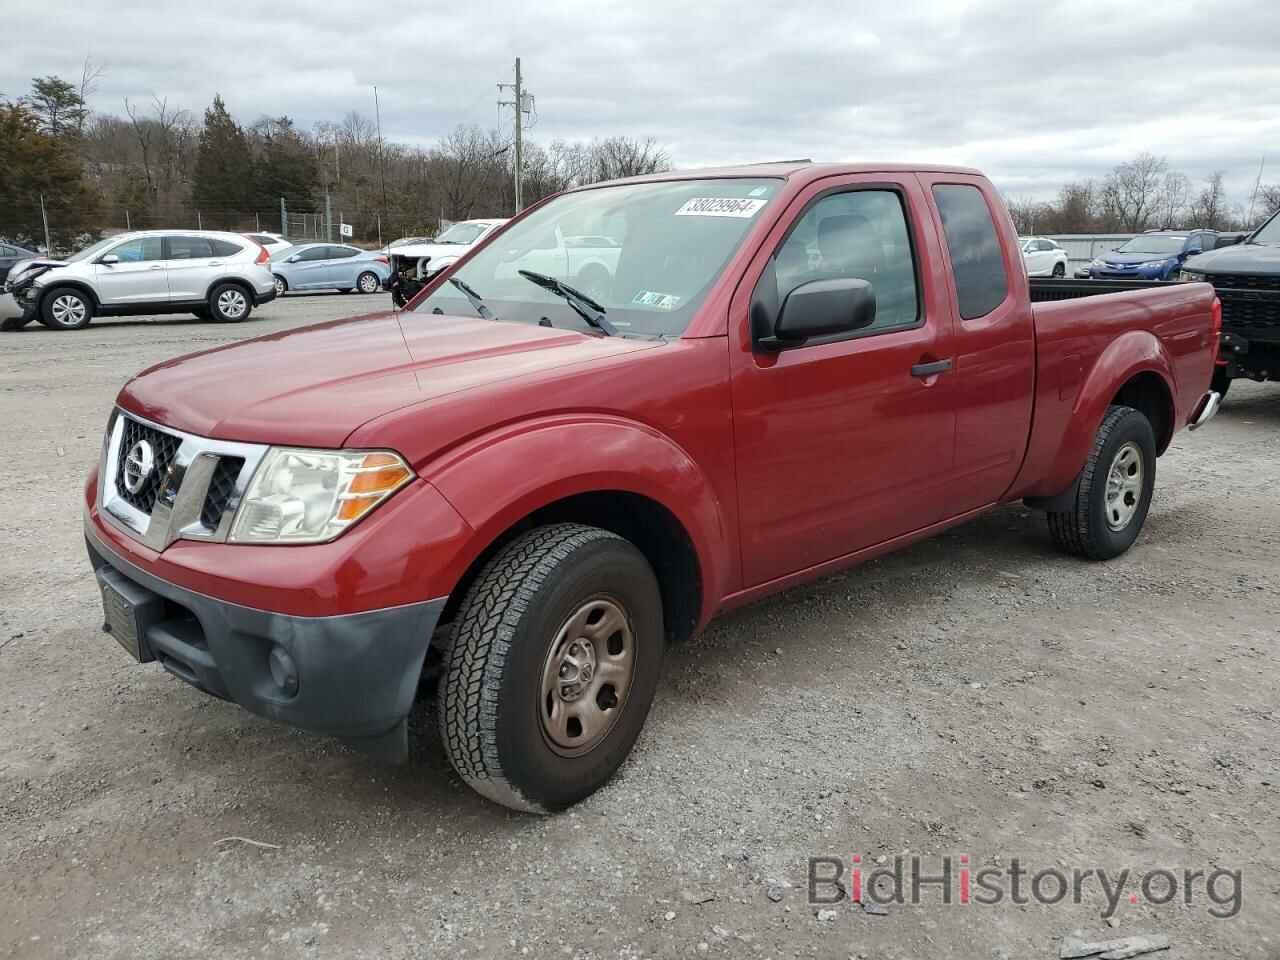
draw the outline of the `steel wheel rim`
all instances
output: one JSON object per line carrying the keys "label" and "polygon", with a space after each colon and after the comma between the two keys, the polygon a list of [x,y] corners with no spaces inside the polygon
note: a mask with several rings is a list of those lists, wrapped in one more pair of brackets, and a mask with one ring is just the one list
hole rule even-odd
{"label": "steel wheel rim", "polygon": [[1105,499],[1106,520],[1109,528],[1116,532],[1122,531],[1129,525],[1137,511],[1142,499],[1144,476],[1145,472],[1142,452],[1135,442],[1130,441],[1121,446],[1114,457],[1107,475]]}
{"label": "steel wheel rim", "polygon": [[366,293],[372,293],[376,291],[378,283],[377,278],[371,274],[366,274],[362,276],[360,283],[361,290]]}
{"label": "steel wheel rim", "polygon": [[228,318],[237,319],[244,314],[247,304],[244,294],[237,290],[225,290],[218,296],[218,306],[221,313]]}
{"label": "steel wheel rim", "polygon": [[566,757],[583,756],[604,741],[622,713],[634,678],[636,655],[635,633],[629,618],[620,604],[608,597],[597,596],[581,604],[564,622],[556,633],[545,660],[537,709],[544,739],[553,752]]}
{"label": "steel wheel rim", "polygon": [[50,310],[55,322],[61,325],[75,324],[81,322],[86,316],[86,306],[83,300],[73,295],[62,295],[55,299]]}

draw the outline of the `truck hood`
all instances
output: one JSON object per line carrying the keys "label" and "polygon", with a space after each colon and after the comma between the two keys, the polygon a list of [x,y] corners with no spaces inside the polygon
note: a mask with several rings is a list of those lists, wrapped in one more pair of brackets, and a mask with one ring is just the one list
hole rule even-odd
{"label": "truck hood", "polygon": [[440,315],[383,313],[282,332],[171,360],[143,371],[123,388],[118,401],[123,408],[161,424],[203,436],[233,441],[339,448],[353,430],[372,419],[401,408],[462,391],[482,391],[487,386],[573,364],[586,363],[650,348],[660,342],[608,337],[523,324]]}
{"label": "truck hood", "polygon": [[1188,259],[1183,266],[1185,270],[1215,273],[1255,274],[1259,273],[1280,275],[1280,246],[1246,243],[1213,250]]}

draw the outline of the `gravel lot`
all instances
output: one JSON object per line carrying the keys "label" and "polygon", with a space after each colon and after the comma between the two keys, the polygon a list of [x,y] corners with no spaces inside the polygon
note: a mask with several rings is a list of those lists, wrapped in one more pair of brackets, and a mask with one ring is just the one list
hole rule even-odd
{"label": "gravel lot", "polygon": [[[1275,639],[1280,613],[1280,387],[1237,383],[1216,423],[1196,435],[1182,434],[1162,461],[1148,528],[1128,557],[1100,566],[1054,554],[1040,518],[1015,506],[901,554],[737,612],[670,656],[656,706],[634,756],[608,787],[570,813],[546,820],[517,815],[480,800],[453,778],[437,750],[416,767],[389,770],[332,743],[276,726],[130,661],[100,629],[100,604],[81,541],[79,495],[116,390],[138,368],[187,351],[381,307],[386,297],[289,296],[234,327],[180,318],[106,319],[77,334],[36,327],[0,336],[0,442],[7,456],[0,506],[0,955],[22,957],[673,957],[1054,958],[1073,929],[1093,940],[1165,932],[1174,958],[1280,957],[1280,666]],[[937,890],[876,916],[845,900],[819,919],[805,892],[808,857],[860,855],[866,866],[906,851],[935,875],[945,854],[981,866],[1131,871],[1129,891],[1148,870],[1241,870],[1242,907],[1233,919],[1212,919],[1204,889],[1161,906],[1123,899],[1110,925],[1101,918],[1106,899],[1091,880],[1080,904],[944,905]]]}

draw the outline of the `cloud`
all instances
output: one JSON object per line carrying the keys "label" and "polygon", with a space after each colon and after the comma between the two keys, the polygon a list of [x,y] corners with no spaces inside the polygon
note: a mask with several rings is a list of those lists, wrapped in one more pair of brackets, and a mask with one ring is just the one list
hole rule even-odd
{"label": "cloud", "polygon": [[[34,75],[76,76],[86,54],[107,65],[92,106],[119,113],[123,98],[167,97],[198,115],[218,91],[241,121],[287,113],[305,127],[356,110],[373,115],[372,85],[377,84],[387,138],[430,144],[458,123],[499,124],[496,81],[510,79],[512,59],[519,53],[538,111],[530,136],[543,141],[623,134],[659,137],[680,166],[781,158],[958,162],[981,167],[1013,195],[1047,197],[1065,180],[1097,176],[1143,149],[1162,156],[1196,180],[1223,168],[1236,200],[1248,196],[1261,153],[1272,152],[1280,179],[1280,5],[1266,0],[1167,0],[1156,7],[1089,0],[1030,2],[1026,0],[878,0],[824,5],[753,0],[628,4],[559,0],[513,6],[490,2],[386,6],[319,0],[261,3],[147,3],[123,0],[101,8],[60,0],[48,0],[7,13],[6,35],[23,38],[0,63],[0,92],[23,93]],[[85,26],[74,43],[55,24],[74,21]]]}

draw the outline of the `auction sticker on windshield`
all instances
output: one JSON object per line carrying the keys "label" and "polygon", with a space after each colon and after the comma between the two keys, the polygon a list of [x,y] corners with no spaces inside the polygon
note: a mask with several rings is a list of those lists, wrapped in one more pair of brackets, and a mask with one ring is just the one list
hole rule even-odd
{"label": "auction sticker on windshield", "polygon": [[724,197],[711,197],[709,198],[692,198],[687,201],[675,212],[675,216],[709,216],[714,217],[751,218],[766,205],[767,200]]}

